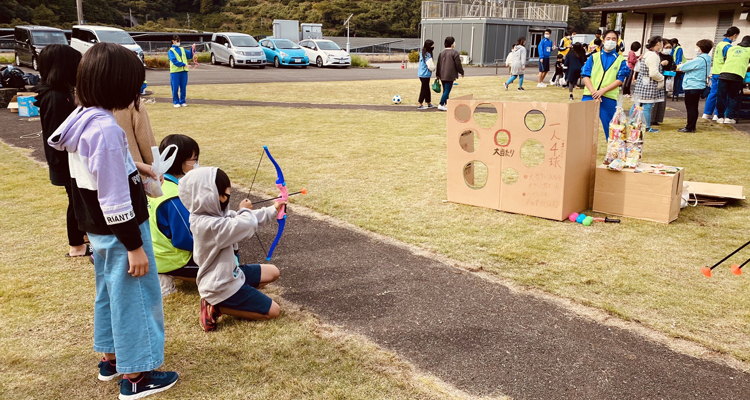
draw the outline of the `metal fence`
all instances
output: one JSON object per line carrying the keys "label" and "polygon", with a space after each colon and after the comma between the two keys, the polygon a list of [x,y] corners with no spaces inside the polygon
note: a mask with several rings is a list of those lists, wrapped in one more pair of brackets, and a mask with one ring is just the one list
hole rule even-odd
{"label": "metal fence", "polygon": [[492,0],[476,0],[470,3],[456,2],[422,1],[422,19],[463,18],[493,18],[567,22],[569,9],[568,5],[561,5],[522,1]]}
{"label": "metal fence", "polygon": [[[172,45],[170,41],[136,41],[137,44],[143,49],[144,53],[166,53]],[[195,42],[197,52],[204,52],[209,51],[209,42]],[[182,41],[181,43],[181,47],[189,48],[193,44],[192,42]]]}

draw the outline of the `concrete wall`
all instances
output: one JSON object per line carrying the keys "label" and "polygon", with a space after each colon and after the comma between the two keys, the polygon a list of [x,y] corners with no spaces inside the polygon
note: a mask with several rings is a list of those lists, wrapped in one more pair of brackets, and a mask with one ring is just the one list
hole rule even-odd
{"label": "concrete wall", "polygon": [[[456,40],[455,45],[455,50],[460,52],[465,51],[473,57],[475,63],[482,58],[483,49],[485,24],[483,20],[475,22],[454,20],[440,20],[436,23],[423,23],[422,38],[422,43],[427,39],[432,39],[435,43],[435,50],[433,53],[436,55],[444,49],[444,39],[449,36],[453,36]],[[473,35],[474,35],[473,48],[472,47],[472,28],[474,28]]]}
{"label": "concrete wall", "polygon": [[[728,4],[726,5],[698,6],[645,10],[648,14],[646,24],[645,40],[647,41],[651,34],[651,27],[654,14],[666,14],[663,37],[670,38],[678,38],[683,48],[685,56],[690,59],[695,57],[694,50],[696,42],[702,39],[707,39],[714,41],[717,31],[718,20],[720,11],[734,10],[734,25],[741,29],[740,38],[745,35],[750,35],[750,22],[739,20],[740,13],[745,9],[738,4]],[[624,33],[624,41],[628,52],[632,41],[641,42],[643,34],[643,15],[628,13],[626,27]],[[682,14],[682,24],[669,23],[669,18],[676,14]]]}

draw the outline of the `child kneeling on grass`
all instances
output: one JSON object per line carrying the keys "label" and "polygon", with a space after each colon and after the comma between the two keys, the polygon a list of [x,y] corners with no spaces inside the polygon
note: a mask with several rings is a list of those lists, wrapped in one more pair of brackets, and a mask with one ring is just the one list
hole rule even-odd
{"label": "child kneeling on grass", "polygon": [[239,241],[254,235],[259,226],[267,224],[275,219],[280,208],[286,202],[275,202],[273,206],[251,211],[252,203],[246,199],[240,203],[238,211],[228,210],[231,186],[228,176],[220,168],[197,168],[189,172],[179,182],[179,197],[190,213],[190,224],[194,239],[193,256],[199,268],[196,280],[201,299],[200,323],[206,332],[214,330],[218,318],[222,313],[249,320],[262,320],[276,318],[280,313],[279,305],[257,289],[278,279],[279,271],[274,265],[263,264],[240,265],[234,251]]}
{"label": "child kneeling on grass", "polygon": [[126,108],[133,103],[139,105],[140,87],[146,71],[135,53],[117,44],[101,43],[90,48],[83,57],[77,72],[76,95],[80,104],[57,129],[48,140],[50,147],[68,153],[74,211],[80,229],[86,232],[93,247],[96,291],[94,322],[94,350],[105,354],[99,365],[99,380],[108,381],[122,374],[119,399],[124,400],[140,398],[169,389],[177,382],[178,373],[152,371],[164,362],[164,324],[162,302],[150,234],[146,196],[139,172],[152,176],[150,166],[135,163],[129,152],[125,133],[113,117],[112,111]]}

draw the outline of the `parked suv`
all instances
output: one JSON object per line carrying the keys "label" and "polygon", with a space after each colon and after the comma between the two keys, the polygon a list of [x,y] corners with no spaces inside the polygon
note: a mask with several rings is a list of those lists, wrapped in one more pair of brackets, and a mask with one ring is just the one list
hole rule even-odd
{"label": "parked suv", "polygon": [[239,33],[226,32],[213,34],[210,47],[211,64],[214,65],[222,63],[228,63],[231,68],[238,66],[255,66],[261,69],[265,68],[266,64],[266,59],[263,51],[256,40],[250,35]]}
{"label": "parked suv", "polygon": [[15,62],[16,66],[27,65],[31,66],[34,70],[38,70],[38,56],[44,46],[52,44],[68,44],[65,34],[62,30],[55,28],[43,26],[16,26],[14,32],[14,40]]}
{"label": "parked suv", "polygon": [[96,44],[102,42],[119,44],[135,52],[145,65],[145,60],[143,51],[140,46],[136,43],[128,33],[121,29],[108,27],[88,25],[74,25],[72,31],[71,46],[83,54],[90,48]]}

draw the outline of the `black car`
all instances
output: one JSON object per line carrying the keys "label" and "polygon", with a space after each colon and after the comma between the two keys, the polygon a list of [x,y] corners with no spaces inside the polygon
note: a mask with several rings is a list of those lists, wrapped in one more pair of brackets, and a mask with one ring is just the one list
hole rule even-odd
{"label": "black car", "polygon": [[38,56],[44,46],[52,44],[69,44],[64,32],[60,29],[43,26],[16,26],[14,34],[15,42],[15,62],[17,66],[26,65],[31,66],[34,70],[38,70]]}

